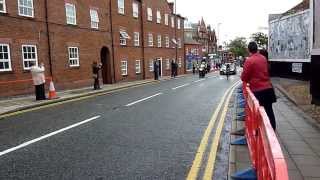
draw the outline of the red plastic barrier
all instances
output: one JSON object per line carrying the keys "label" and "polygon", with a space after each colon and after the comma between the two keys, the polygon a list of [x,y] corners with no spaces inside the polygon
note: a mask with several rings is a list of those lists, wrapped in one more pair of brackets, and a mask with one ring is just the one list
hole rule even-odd
{"label": "red plastic barrier", "polygon": [[267,115],[263,107],[260,107],[259,103],[251,91],[247,86],[243,85],[243,91],[246,102],[245,112],[246,114],[245,126],[246,130],[246,134],[245,134],[253,167],[256,169],[257,175],[258,180],[289,180],[287,165],[281,149],[280,144],[274,131],[272,128]]}

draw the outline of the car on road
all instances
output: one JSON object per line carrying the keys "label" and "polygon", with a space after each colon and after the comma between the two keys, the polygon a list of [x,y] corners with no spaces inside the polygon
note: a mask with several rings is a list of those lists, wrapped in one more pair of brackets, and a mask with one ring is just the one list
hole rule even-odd
{"label": "car on road", "polygon": [[231,66],[230,67],[229,75],[235,75],[236,73],[236,67],[235,63],[225,63],[221,66],[220,71],[220,75],[226,75],[227,73],[227,65]]}

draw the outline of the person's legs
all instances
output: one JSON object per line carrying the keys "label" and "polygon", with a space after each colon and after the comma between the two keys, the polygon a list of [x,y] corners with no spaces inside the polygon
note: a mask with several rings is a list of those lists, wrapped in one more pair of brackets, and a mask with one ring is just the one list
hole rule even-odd
{"label": "person's legs", "polygon": [[35,85],[35,90],[36,100],[41,100],[40,97],[40,85]]}
{"label": "person's legs", "polygon": [[41,100],[45,100],[46,99],[45,92],[45,83],[44,83],[40,85],[40,91],[41,95],[40,93],[41,96]]}
{"label": "person's legs", "polygon": [[263,107],[264,107],[269,119],[271,125],[274,130],[276,130],[276,122],[275,117],[272,106],[272,103],[266,103],[268,104],[264,104]]}
{"label": "person's legs", "polygon": [[98,83],[98,78],[94,78],[94,90],[97,90],[98,89],[98,85],[99,81]]}

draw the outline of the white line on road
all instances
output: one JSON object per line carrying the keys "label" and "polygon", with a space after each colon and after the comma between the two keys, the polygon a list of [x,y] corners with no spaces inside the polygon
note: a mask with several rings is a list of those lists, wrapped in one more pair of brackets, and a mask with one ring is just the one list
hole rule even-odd
{"label": "white line on road", "polygon": [[187,86],[191,84],[189,83],[185,84],[180,86],[178,86],[174,88],[171,89],[174,90]]}
{"label": "white line on road", "polygon": [[4,151],[0,152],[0,156],[2,156],[9,153],[25,147],[32,144],[42,140],[58,134],[68,130],[76,127],[89,122],[97,119],[101,117],[102,116],[96,116],[91,118],[75,124],[69,126],[56,131],[50,133],[40,137],[23,143],[15,147],[8,149]]}
{"label": "white line on road", "polygon": [[201,80],[194,81],[194,83],[200,82],[206,80],[204,79],[199,79]]}
{"label": "white line on road", "polygon": [[128,104],[126,106],[128,107],[141,102],[152,98],[160,95],[164,93],[157,93],[157,94],[144,98]]}

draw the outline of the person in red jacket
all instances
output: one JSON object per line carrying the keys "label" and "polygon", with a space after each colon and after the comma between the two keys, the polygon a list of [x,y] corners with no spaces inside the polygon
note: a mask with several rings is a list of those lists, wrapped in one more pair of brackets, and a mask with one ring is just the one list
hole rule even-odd
{"label": "person in red jacket", "polygon": [[268,70],[268,65],[267,58],[259,53],[258,52],[258,48],[256,42],[250,42],[248,46],[248,50],[250,54],[250,56],[245,62],[242,75],[241,76],[241,80],[246,83],[248,83],[251,90],[257,99],[259,101],[260,105],[264,107],[269,118],[271,125],[274,130],[276,129],[276,123],[272,105],[275,101],[276,103],[276,98],[275,94],[270,78]]}

